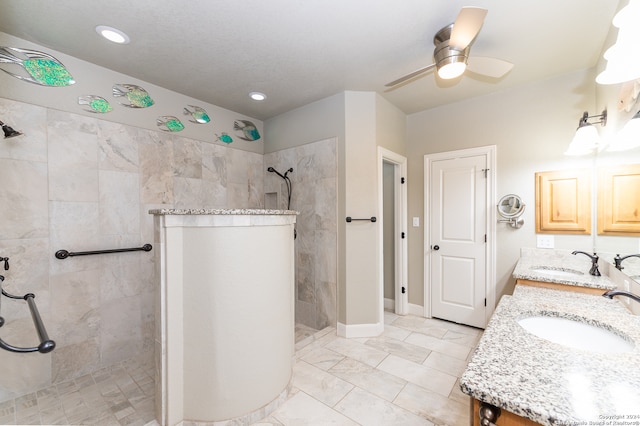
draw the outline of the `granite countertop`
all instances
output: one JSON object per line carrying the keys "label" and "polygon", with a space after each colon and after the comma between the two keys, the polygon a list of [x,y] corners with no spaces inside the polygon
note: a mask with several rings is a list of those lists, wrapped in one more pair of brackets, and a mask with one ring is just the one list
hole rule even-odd
{"label": "granite countertop", "polygon": [[[523,249],[522,254],[513,272],[512,276],[517,279],[524,279],[528,280],[554,283],[610,290],[618,288],[607,276],[593,276],[588,273],[592,264],[590,259],[586,256],[581,254],[571,255],[571,252],[562,250],[553,250]],[[558,271],[572,272],[573,274],[562,275],[553,272]],[[549,271],[545,273],[545,269]]]}
{"label": "granite countertop", "polygon": [[[599,422],[614,419],[634,422],[640,420],[640,317],[631,314],[620,301],[608,299],[600,296],[521,285],[517,285],[513,295],[502,297],[460,381],[461,391],[477,399],[545,425],[608,424]],[[517,321],[523,318],[540,315],[564,317],[585,322],[608,329],[636,344],[632,352],[609,354],[570,348],[535,336],[527,332]]]}
{"label": "granite countertop", "polygon": [[298,211],[290,210],[257,209],[153,209],[148,212],[155,215],[296,215],[300,213]]}

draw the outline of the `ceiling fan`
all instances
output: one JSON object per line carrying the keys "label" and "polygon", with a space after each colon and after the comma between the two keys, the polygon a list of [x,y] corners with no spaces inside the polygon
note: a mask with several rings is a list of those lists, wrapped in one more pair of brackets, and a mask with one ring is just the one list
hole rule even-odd
{"label": "ceiling fan", "polygon": [[500,78],[512,69],[513,64],[503,60],[487,57],[469,56],[470,47],[482,27],[488,9],[474,7],[462,7],[454,23],[448,25],[438,31],[433,40],[435,46],[434,55],[434,63],[410,73],[385,85],[387,87],[393,87],[435,68],[439,77],[443,79],[453,79],[463,74],[465,70],[495,78]]}

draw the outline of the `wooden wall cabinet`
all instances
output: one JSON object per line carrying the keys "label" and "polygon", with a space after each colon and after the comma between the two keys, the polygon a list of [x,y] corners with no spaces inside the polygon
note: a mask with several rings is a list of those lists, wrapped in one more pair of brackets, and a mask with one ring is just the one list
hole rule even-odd
{"label": "wooden wall cabinet", "polygon": [[599,173],[598,204],[598,235],[640,236],[640,164],[602,168]]}
{"label": "wooden wall cabinet", "polygon": [[587,169],[575,170],[540,172],[535,173],[536,191],[536,233],[563,234],[591,234],[591,171]]}

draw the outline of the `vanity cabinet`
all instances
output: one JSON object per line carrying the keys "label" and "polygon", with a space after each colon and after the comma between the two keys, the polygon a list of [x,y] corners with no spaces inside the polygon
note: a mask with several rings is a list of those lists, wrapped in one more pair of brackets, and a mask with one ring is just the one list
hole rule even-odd
{"label": "vanity cabinet", "polygon": [[536,199],[536,233],[567,234],[591,234],[591,173],[589,169],[584,170],[574,170],[539,172],[535,173]]}
{"label": "vanity cabinet", "polygon": [[533,280],[521,279],[516,279],[516,284],[532,286],[540,288],[545,288],[557,290],[570,291],[581,293],[597,295],[601,295],[607,290],[600,288],[588,287],[577,285],[573,285],[558,283],[537,281]]}
{"label": "vanity cabinet", "polygon": [[[528,419],[507,411],[505,410],[500,410],[500,414],[494,422],[495,426],[539,426],[540,424]],[[479,411],[481,402],[479,400],[472,398],[471,412],[472,420],[471,422],[472,426],[481,426]]]}
{"label": "vanity cabinet", "polygon": [[640,164],[604,168],[600,170],[598,198],[598,235],[607,235],[640,236]]}

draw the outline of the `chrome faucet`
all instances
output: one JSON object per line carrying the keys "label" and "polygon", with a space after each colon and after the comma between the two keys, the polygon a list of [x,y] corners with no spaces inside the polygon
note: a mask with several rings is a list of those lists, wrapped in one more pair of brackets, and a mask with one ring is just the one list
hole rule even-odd
{"label": "chrome faucet", "polygon": [[613,296],[625,296],[630,298],[640,303],[640,296],[630,292],[622,290],[616,290],[618,289],[614,290],[611,290],[604,293],[602,296],[612,300]]}
{"label": "chrome faucet", "polygon": [[640,259],[640,254],[633,254],[622,257],[618,254],[617,253],[614,259],[615,267],[620,270],[624,269],[625,268],[621,266],[621,262],[626,259],[630,257],[639,257]]}
{"label": "chrome faucet", "polygon": [[592,263],[591,269],[589,270],[589,274],[593,275],[594,276],[601,276],[601,274],[599,271],[598,266],[598,262],[599,258],[596,253],[592,255],[583,251],[573,251],[572,254],[575,255],[579,253],[585,255],[591,259]]}

